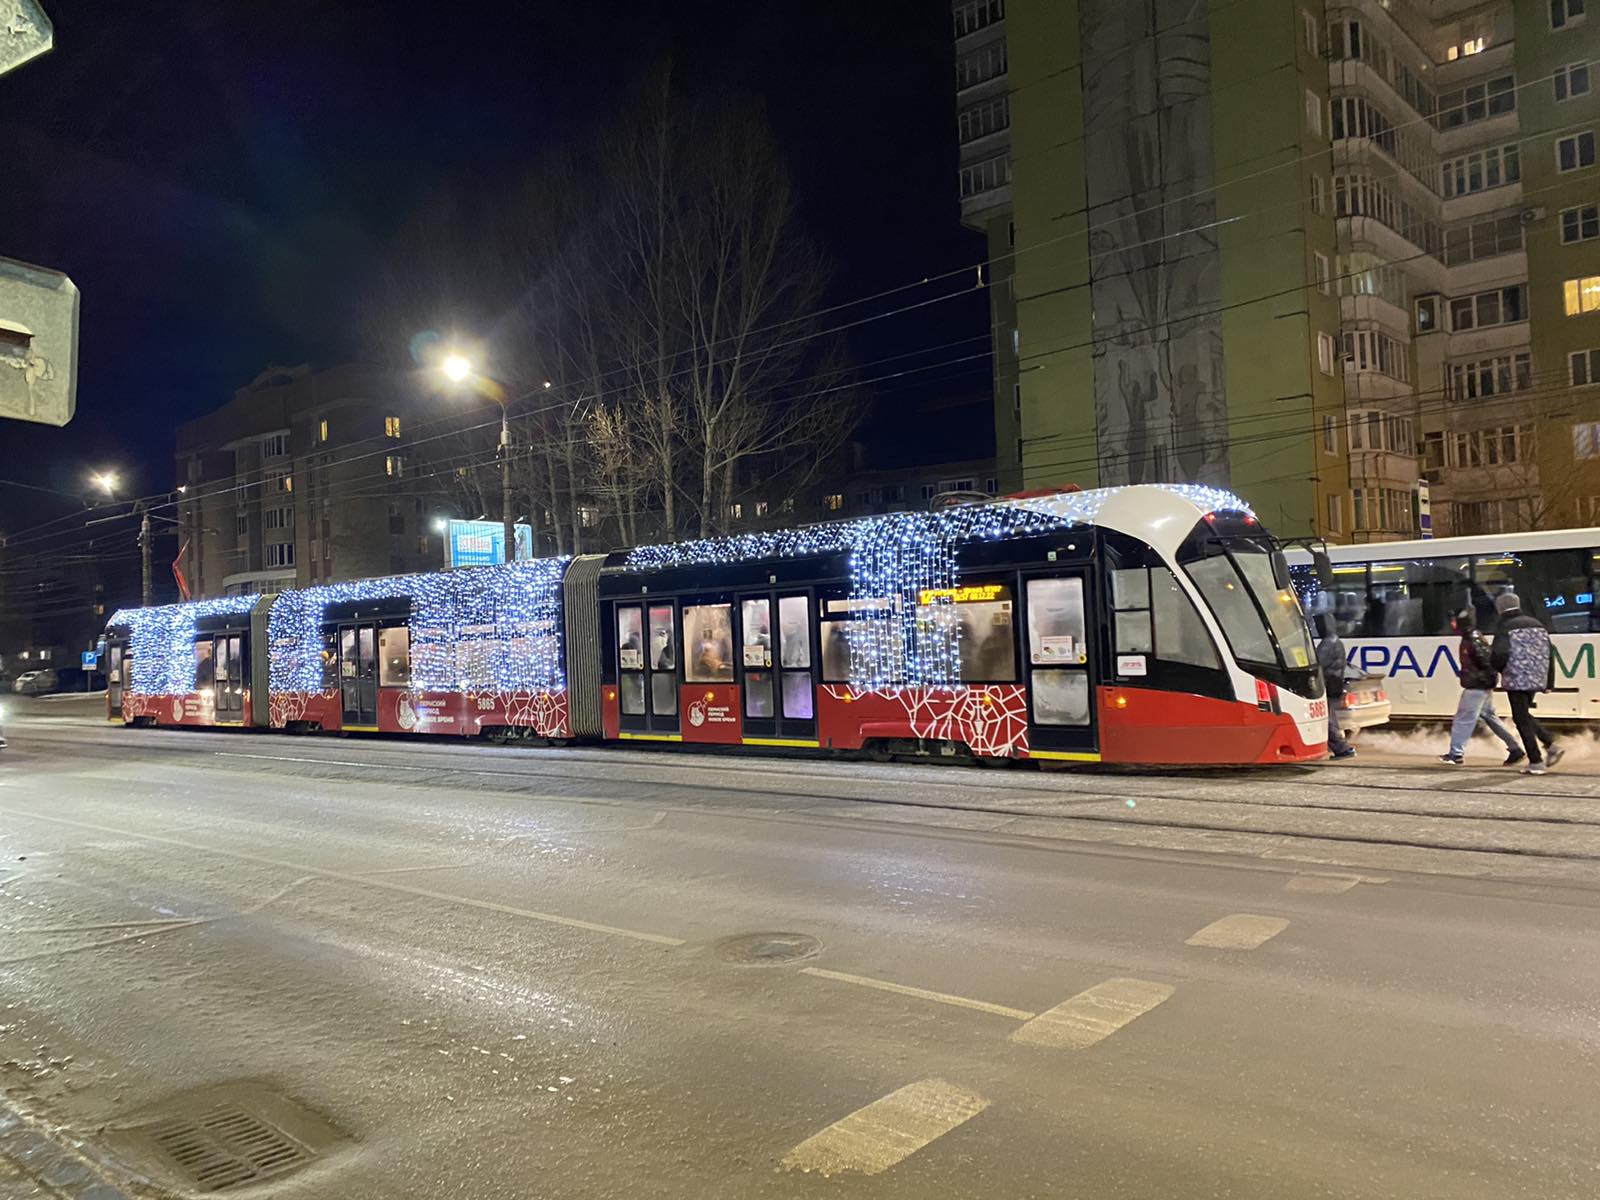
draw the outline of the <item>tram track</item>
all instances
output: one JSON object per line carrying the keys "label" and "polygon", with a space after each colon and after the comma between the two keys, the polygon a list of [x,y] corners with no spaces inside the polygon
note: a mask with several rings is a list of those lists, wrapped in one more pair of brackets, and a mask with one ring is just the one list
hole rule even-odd
{"label": "tram track", "polygon": [[[823,815],[822,806],[842,804],[1003,817],[1010,821],[1079,822],[1134,831],[1168,830],[1438,851],[1507,855],[1570,863],[1597,863],[1600,854],[1559,846],[1483,844],[1470,837],[1343,828],[1292,829],[1256,827],[1250,820],[1208,820],[1196,813],[1142,816],[1088,810],[1091,806],[1146,802],[1186,806],[1231,805],[1285,818],[1293,814],[1333,814],[1551,831],[1600,828],[1600,820],[1546,813],[1463,813],[1424,807],[1395,808],[1355,803],[1296,802],[1228,796],[1178,796],[1133,772],[1078,775],[1084,782],[1117,779],[1117,790],[1072,791],[966,774],[958,781],[928,780],[925,767],[914,780],[921,789],[1002,792],[1072,809],[1062,812],[1028,804],[865,794],[870,789],[894,782],[888,771],[860,781],[860,789],[840,789],[838,774],[767,765],[754,772],[743,759],[743,782],[731,783],[685,776],[716,774],[721,760],[710,756],[698,762],[673,762],[671,753],[657,752],[637,776],[607,773],[599,782],[616,787],[642,787],[690,794],[657,797],[688,813],[704,806],[681,803],[710,793],[805,805],[795,811]],[[162,749],[190,757],[307,767],[322,777],[360,779],[359,771],[401,773],[419,785],[490,779],[542,781],[573,787],[597,782],[573,769],[604,760],[608,755],[587,750],[557,770],[516,756],[511,749],[489,766],[476,754],[472,763],[415,761],[445,757],[449,747],[361,742],[364,761],[351,761],[356,742],[234,740],[236,734],[177,733],[165,740]],[[72,742],[75,754],[126,761],[126,747],[110,744],[117,738],[74,739],[64,727],[33,727],[27,741]],[[1343,787],[1438,796],[1438,788],[1362,782]],[[1242,784],[1257,773],[1207,774],[1207,782]],[[1593,800],[1587,793],[1540,793],[1534,800]],[[834,786],[825,792],[780,785],[820,779]],[[1342,785],[1301,777],[1295,786],[1329,790]],[[204,738],[190,747],[173,744],[191,737]],[[1485,787],[1469,789],[1472,795],[1497,794]],[[641,764],[616,762],[625,771]]]}

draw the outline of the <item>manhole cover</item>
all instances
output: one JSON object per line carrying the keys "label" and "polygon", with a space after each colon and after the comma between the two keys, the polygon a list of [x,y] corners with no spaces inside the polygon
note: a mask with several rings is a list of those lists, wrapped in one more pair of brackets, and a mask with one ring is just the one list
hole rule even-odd
{"label": "manhole cover", "polygon": [[806,934],[787,932],[770,932],[741,935],[724,939],[715,945],[716,954],[724,961],[740,965],[774,965],[814,957],[821,949],[821,942]]}
{"label": "manhole cover", "polygon": [[240,1082],[210,1087],[174,1096],[111,1136],[156,1173],[167,1176],[184,1188],[206,1193],[221,1192],[273,1179],[301,1167],[344,1140],[344,1135],[319,1115],[262,1083]]}

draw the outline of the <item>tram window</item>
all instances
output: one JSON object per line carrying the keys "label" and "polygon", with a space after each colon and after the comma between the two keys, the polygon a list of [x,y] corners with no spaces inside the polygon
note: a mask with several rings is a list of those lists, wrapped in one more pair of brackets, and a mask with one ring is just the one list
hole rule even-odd
{"label": "tram window", "polygon": [[848,682],[850,674],[850,655],[847,630],[847,619],[829,619],[821,623],[822,677],[825,682],[836,683]]}
{"label": "tram window", "polygon": [[785,596],[778,600],[781,666],[785,668],[806,668],[810,666],[809,602],[806,596]]}
{"label": "tram window", "polygon": [[656,716],[672,716],[677,714],[677,685],[675,677],[671,672],[652,673],[651,680],[651,710]]}
{"label": "tram window", "polygon": [[1035,664],[1078,663],[1086,660],[1087,650],[1083,588],[1080,578],[1032,579],[1027,586],[1029,643],[1031,662]]}
{"label": "tram window", "polygon": [[1088,673],[1081,670],[1035,670],[1030,677],[1035,719],[1038,724],[1080,726],[1089,724],[1090,714]]}
{"label": "tram window", "polygon": [[686,662],[686,680],[697,683],[733,682],[732,625],[731,605],[726,604],[716,605],[686,606],[683,610],[684,637],[688,655]]}
{"label": "tram window", "polygon": [[744,677],[745,712],[747,717],[756,718],[770,718],[774,716],[774,707],[771,671],[748,671]]}
{"label": "tram window", "polygon": [[214,661],[213,656],[214,646],[212,640],[208,639],[195,644],[196,669],[195,674],[197,690],[202,692],[214,686]]}
{"label": "tram window", "polygon": [[638,605],[617,607],[618,645],[618,663],[622,670],[638,670],[643,668],[644,643],[643,638],[642,611]]}
{"label": "tram window", "polygon": [[324,691],[330,691],[339,687],[340,661],[338,651],[338,632],[332,628],[323,631],[321,656],[322,664],[322,687]]}
{"label": "tram window", "polygon": [[1193,562],[1187,569],[1215,614],[1236,656],[1241,660],[1270,663],[1279,661],[1269,634],[1244,584],[1228,558],[1219,555]]}
{"label": "tram window", "polygon": [[770,604],[766,598],[744,600],[741,604],[741,622],[743,661],[745,667],[769,667],[772,663],[772,640]]}
{"label": "tram window", "polygon": [[409,686],[411,679],[411,669],[409,631],[406,627],[384,628],[379,633],[380,675],[380,685],[385,687],[400,686]]}
{"label": "tram window", "polygon": [[935,652],[945,644],[943,639],[955,636],[962,681],[966,683],[1014,682],[1017,676],[1011,588],[999,583],[967,582],[948,590],[952,595],[923,595],[930,603],[919,604],[917,611],[919,636],[925,636],[934,643]]}
{"label": "tram window", "polygon": [[356,630],[352,626],[340,630],[340,675],[342,679],[351,680],[356,679],[358,666],[357,655]]}
{"label": "tram window", "polygon": [[1193,603],[1171,571],[1165,568],[1155,568],[1151,582],[1152,608],[1157,639],[1157,657],[1161,660],[1214,669],[1221,667],[1221,661],[1211,634],[1202,621]]}
{"label": "tram window", "polygon": [[643,715],[645,708],[644,680],[642,673],[624,673],[621,677],[619,685],[620,707],[622,713],[628,715]]}
{"label": "tram window", "polygon": [[1153,653],[1154,645],[1151,613],[1147,611],[1124,611],[1116,613],[1116,648],[1118,653],[1141,654]]}
{"label": "tram window", "polygon": [[1150,607],[1150,583],[1148,570],[1143,567],[1112,570],[1113,604],[1116,609],[1146,609]]}
{"label": "tram window", "polygon": [[808,720],[814,717],[814,701],[811,675],[807,672],[785,672],[782,677],[781,687],[783,716],[787,718]]}
{"label": "tram window", "polygon": [[[676,666],[676,643],[673,619],[673,609],[671,605],[650,606],[648,615],[650,632],[650,664],[653,671],[673,671]],[[657,708],[658,714],[669,711]]]}

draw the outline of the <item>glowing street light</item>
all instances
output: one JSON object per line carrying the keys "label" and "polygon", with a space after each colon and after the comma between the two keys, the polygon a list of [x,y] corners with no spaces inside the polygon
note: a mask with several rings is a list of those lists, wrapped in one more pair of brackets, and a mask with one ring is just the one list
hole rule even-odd
{"label": "glowing street light", "polygon": [[472,373],[472,364],[467,358],[459,354],[451,354],[442,361],[441,368],[444,375],[452,382],[459,383],[468,378]]}
{"label": "glowing street light", "polygon": [[109,496],[113,495],[118,482],[118,477],[114,472],[108,471],[94,472],[90,478],[92,484]]}

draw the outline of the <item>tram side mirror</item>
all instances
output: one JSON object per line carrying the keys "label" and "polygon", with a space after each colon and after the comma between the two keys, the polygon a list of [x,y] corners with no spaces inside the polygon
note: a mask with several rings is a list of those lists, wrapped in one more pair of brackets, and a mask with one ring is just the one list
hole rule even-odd
{"label": "tram side mirror", "polygon": [[1274,578],[1277,586],[1281,589],[1285,589],[1291,587],[1291,579],[1287,559],[1281,550],[1274,550],[1271,556]]}
{"label": "tram side mirror", "polygon": [[1332,591],[1335,581],[1331,561],[1324,550],[1313,550],[1313,560],[1314,568],[1321,591]]}

